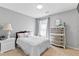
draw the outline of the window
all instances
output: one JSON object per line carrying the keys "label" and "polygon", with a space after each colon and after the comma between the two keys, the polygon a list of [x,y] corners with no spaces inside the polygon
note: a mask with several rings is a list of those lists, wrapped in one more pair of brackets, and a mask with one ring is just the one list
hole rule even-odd
{"label": "window", "polygon": [[39,35],[44,36],[46,36],[47,28],[48,19],[44,19],[46,20],[40,20],[39,23]]}

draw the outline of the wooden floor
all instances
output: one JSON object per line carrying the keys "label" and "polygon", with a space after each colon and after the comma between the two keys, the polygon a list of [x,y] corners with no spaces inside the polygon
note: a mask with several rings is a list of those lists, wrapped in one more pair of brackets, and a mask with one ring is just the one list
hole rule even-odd
{"label": "wooden floor", "polygon": [[[50,48],[41,55],[44,56],[79,56],[79,50],[70,49],[66,49],[54,47],[52,48]],[[8,51],[4,53],[0,53],[0,56],[26,56],[22,50],[18,48],[16,48],[16,49]]]}

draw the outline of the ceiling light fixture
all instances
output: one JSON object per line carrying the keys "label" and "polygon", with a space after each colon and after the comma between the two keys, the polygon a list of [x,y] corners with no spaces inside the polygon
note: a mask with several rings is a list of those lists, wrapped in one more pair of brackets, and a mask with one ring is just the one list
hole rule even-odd
{"label": "ceiling light fixture", "polygon": [[37,5],[37,9],[42,9],[44,7],[41,5]]}

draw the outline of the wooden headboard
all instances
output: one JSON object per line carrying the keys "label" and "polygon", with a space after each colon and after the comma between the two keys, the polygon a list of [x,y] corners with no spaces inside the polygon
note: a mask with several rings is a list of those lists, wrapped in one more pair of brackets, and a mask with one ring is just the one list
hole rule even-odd
{"label": "wooden headboard", "polygon": [[15,45],[18,37],[18,35],[20,33],[29,33],[31,31],[21,31],[17,32],[16,31],[16,36]]}
{"label": "wooden headboard", "polygon": [[20,32],[16,32],[16,40],[18,38],[18,34],[21,33],[29,33],[31,31],[18,31]]}

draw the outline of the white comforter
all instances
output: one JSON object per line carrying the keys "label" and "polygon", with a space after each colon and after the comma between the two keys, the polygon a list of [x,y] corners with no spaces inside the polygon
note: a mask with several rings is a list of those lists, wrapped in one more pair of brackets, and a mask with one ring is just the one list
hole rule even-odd
{"label": "white comforter", "polygon": [[49,40],[43,37],[29,37],[27,38],[19,38],[17,39],[17,43],[26,54],[28,53],[33,56],[36,55],[34,56],[39,55],[43,52],[48,48],[49,48],[50,42]]}

